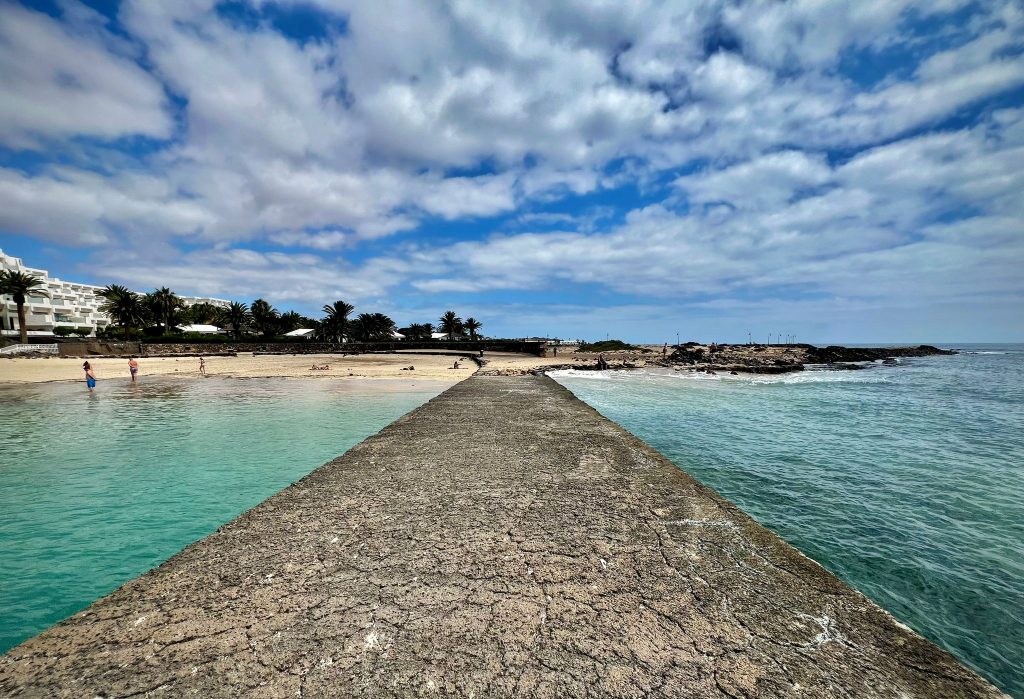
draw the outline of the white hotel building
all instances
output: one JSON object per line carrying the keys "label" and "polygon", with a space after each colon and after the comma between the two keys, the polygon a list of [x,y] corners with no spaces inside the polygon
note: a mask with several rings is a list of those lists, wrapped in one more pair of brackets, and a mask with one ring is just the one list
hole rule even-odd
{"label": "white hotel building", "polygon": [[[31,294],[26,298],[25,307],[27,328],[30,339],[52,338],[54,328],[61,326],[80,328],[89,327],[93,334],[110,324],[110,318],[98,310],[103,300],[97,293],[105,287],[61,280],[49,276],[48,271],[25,266],[20,258],[9,256],[0,249],[0,271],[18,271],[39,277],[49,296]],[[0,296],[0,319],[3,337],[19,337],[17,306],[9,295]],[[220,299],[195,297],[180,297],[186,306],[204,302],[223,307],[230,303]]]}

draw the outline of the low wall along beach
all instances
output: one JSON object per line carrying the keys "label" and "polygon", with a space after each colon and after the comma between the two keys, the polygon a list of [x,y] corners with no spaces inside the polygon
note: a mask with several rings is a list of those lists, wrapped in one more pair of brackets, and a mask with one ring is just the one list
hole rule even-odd
{"label": "low wall along beach", "polygon": [[384,352],[423,350],[454,351],[467,353],[490,352],[508,352],[544,356],[547,343],[515,340],[436,341],[354,342],[339,343],[304,341],[290,342],[266,341],[218,341],[203,342],[173,341],[121,342],[104,340],[66,341],[60,342],[60,355],[67,357],[86,357],[95,355],[112,356],[127,356],[131,355],[147,357],[209,355],[247,353],[272,354],[326,354]]}
{"label": "low wall along beach", "polygon": [[547,377],[475,377],[456,385],[343,455],[92,606],[12,650],[0,660],[0,694],[15,696],[405,696],[415,694],[475,696],[696,696],[999,697],[999,691],[936,646],[894,621],[891,616]]}

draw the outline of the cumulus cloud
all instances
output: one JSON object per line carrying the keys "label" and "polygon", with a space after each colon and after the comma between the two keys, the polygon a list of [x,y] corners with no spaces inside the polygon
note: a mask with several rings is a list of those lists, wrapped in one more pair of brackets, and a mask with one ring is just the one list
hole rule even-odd
{"label": "cumulus cloud", "polygon": [[675,185],[685,190],[692,202],[704,204],[724,202],[735,208],[749,208],[762,210],[767,207],[784,205],[795,195],[804,190],[820,186],[830,181],[831,171],[822,154],[809,154],[799,151],[779,151],[720,170],[681,177],[675,181]]}
{"label": "cumulus cloud", "polygon": [[73,245],[98,244],[112,240],[112,231],[145,236],[149,232],[167,232],[182,236],[192,235],[214,221],[210,212],[192,199],[185,197],[167,180],[158,176],[140,173],[125,173],[110,177],[76,168],[53,167],[44,175],[31,177],[11,169],[0,168],[0,227],[11,232],[31,235],[50,241]]}
{"label": "cumulus cloud", "polygon": [[39,149],[54,140],[80,135],[109,139],[138,135],[164,139],[172,134],[173,122],[165,108],[165,95],[160,83],[136,64],[137,50],[105,31],[96,14],[80,8],[63,24],[42,14],[8,4],[0,9],[0,120],[0,143],[9,147]]}
{"label": "cumulus cloud", "polygon": [[129,250],[111,252],[95,260],[92,267],[97,275],[121,281],[137,288],[152,286],[155,279],[181,293],[228,298],[250,299],[262,297],[279,304],[298,304],[311,310],[337,298],[367,300],[382,297],[398,280],[397,272],[403,269],[403,263],[377,259],[357,268],[341,259],[328,259],[309,253],[263,252],[245,248],[229,248],[218,250],[204,250],[178,255],[169,250],[148,250],[144,254]]}
{"label": "cumulus cloud", "polygon": [[350,240],[350,236],[343,231],[331,230],[313,232],[289,231],[275,234],[270,237],[273,242],[286,247],[304,247],[324,251],[332,250],[342,247]]}
{"label": "cumulus cloud", "polygon": [[1024,154],[1024,140],[1011,143],[992,137],[993,123],[1012,124],[1024,114],[1014,111],[970,130],[929,134],[867,150],[843,164],[830,166],[823,157],[785,150],[732,166],[679,178],[675,183],[691,206],[685,210],[674,208],[672,201],[631,211],[624,224],[606,233],[558,232],[496,236],[483,242],[468,242],[420,255],[425,266],[447,273],[414,282],[417,288],[433,292],[476,291],[505,288],[534,288],[563,281],[603,284],[624,293],[664,298],[751,291],[763,293],[793,285],[821,295],[880,299],[907,292],[932,301],[986,293],[1003,294],[1019,289],[1018,268],[1024,257],[1024,237],[1011,233],[1024,214],[1019,196],[1024,180],[1017,163]]}
{"label": "cumulus cloud", "polygon": [[[662,300],[683,296],[800,293],[865,298],[908,288],[923,295],[941,293],[934,277],[959,275],[946,287],[965,299],[971,287],[1009,295],[1008,261],[1020,260],[1019,241],[1007,232],[1022,220],[1019,166],[1024,128],[1017,108],[994,111],[998,99],[1010,104],[1024,82],[1024,13],[1018,3],[904,0],[668,3],[510,2],[499,12],[477,3],[327,0],[273,3],[274,12],[313,11],[323,25],[301,38],[279,28],[261,1],[225,6],[212,0],[159,3],[125,0],[113,19],[68,3],[56,17],[10,4],[0,6],[0,143],[10,151],[0,162],[0,230],[63,244],[117,250],[119,269],[157,254],[168,262],[123,272],[134,280],[166,278],[208,293],[272,293],[251,279],[280,280],[279,299],[314,295],[477,294],[497,289],[548,289],[576,285]],[[468,221],[457,236],[415,237],[424,220],[435,226]],[[174,258],[186,259],[193,272],[173,271]]]}

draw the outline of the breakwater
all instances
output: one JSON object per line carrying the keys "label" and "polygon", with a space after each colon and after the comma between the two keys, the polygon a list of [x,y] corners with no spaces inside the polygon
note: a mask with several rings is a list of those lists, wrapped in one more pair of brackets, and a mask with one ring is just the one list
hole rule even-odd
{"label": "breakwater", "polygon": [[0,660],[0,694],[29,696],[223,695],[402,696],[413,694],[591,696],[885,696],[997,697],[997,690],[934,645],[894,622],[890,616],[547,377],[474,377],[451,389],[196,544],[73,617],[11,651]]}

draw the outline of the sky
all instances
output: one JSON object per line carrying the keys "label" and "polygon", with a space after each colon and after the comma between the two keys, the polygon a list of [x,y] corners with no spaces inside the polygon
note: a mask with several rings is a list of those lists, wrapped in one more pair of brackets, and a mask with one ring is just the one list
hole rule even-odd
{"label": "sky", "polygon": [[0,249],[64,279],[249,301],[262,296],[280,309],[312,314],[337,298],[406,323],[435,321],[448,308],[483,321],[483,334],[644,341],[743,341],[781,335],[809,342],[1024,341],[1024,5],[1018,0],[862,0],[478,2],[187,0],[167,2],[38,0],[0,3]]}

